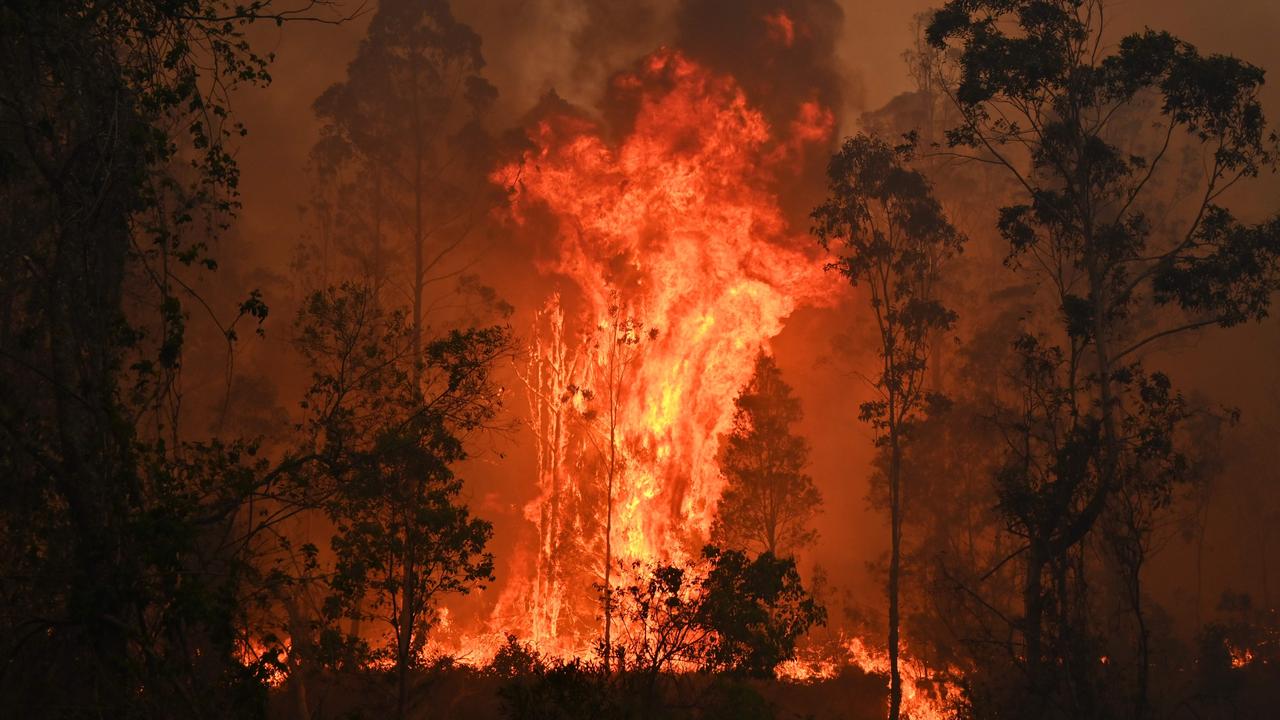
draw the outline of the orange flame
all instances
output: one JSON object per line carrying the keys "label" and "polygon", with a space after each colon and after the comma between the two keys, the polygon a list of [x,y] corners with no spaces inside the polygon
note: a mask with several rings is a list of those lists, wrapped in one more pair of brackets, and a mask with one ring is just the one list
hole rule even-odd
{"label": "orange flame", "polygon": [[789,48],[794,44],[796,36],[795,24],[789,15],[781,10],[773,14],[766,16],[764,20],[769,29],[770,38]]}
{"label": "orange flame", "polygon": [[[530,132],[535,149],[495,173],[494,179],[513,189],[512,212],[517,224],[548,210],[557,225],[554,255],[541,270],[569,280],[566,299],[553,294],[539,316],[528,381],[533,394],[534,425],[540,437],[539,495],[525,513],[538,528],[539,548],[518,558],[498,614],[505,618],[530,617],[523,634],[544,651],[583,652],[598,633],[598,606],[591,593],[573,592],[599,582],[603,571],[604,513],[601,416],[589,417],[609,364],[610,343],[585,341],[566,327],[609,329],[609,324],[634,319],[657,334],[641,340],[620,384],[616,452],[621,456],[613,501],[613,554],[621,563],[685,560],[706,538],[723,482],[715,461],[720,437],[730,426],[734,396],[749,378],[756,348],[769,343],[795,308],[831,297],[834,285],[811,252],[812,241],[789,227],[771,187],[807,146],[829,140],[834,123],[830,111],[810,102],[799,108],[786,136],[778,137],[732,79],[711,72],[675,51],[659,50],[613,82],[619,98],[637,108],[632,129],[616,146],[605,142],[603,129],[579,118],[558,115],[542,119]],[[565,393],[567,387],[595,389],[595,396]]]}

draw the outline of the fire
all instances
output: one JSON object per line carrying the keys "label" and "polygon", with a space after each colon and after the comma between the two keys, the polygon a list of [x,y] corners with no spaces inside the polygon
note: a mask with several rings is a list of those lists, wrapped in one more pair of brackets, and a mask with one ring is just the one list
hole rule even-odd
{"label": "fire", "polygon": [[688,559],[706,539],[723,481],[715,461],[720,436],[731,425],[732,399],[750,376],[755,349],[769,343],[795,308],[828,300],[835,290],[807,236],[788,226],[772,186],[787,176],[806,147],[828,141],[834,124],[830,111],[810,102],[797,109],[795,120],[778,135],[731,78],[714,73],[675,51],[659,50],[613,81],[611,101],[636,110],[629,132],[615,144],[606,141],[606,128],[565,112],[541,119],[529,133],[534,149],[496,172],[493,179],[512,189],[512,216],[521,225],[537,212],[555,219],[554,249],[540,270],[565,282],[564,294],[552,294],[538,317],[531,363],[525,377],[531,389],[533,425],[539,437],[539,495],[525,513],[537,529],[538,544],[513,563],[498,616],[507,626],[527,620],[519,631],[543,651],[585,652],[599,633],[599,601],[590,588],[604,576],[605,462],[609,447],[604,387],[617,331],[637,332],[618,385],[612,547],[617,565]]}
{"label": "fire", "polygon": [[[869,674],[881,675],[886,678],[886,689],[890,666],[888,651],[871,647],[860,638],[843,638],[835,652],[824,647],[778,666],[777,672],[778,678],[805,683],[819,682],[835,678],[844,667],[856,667]],[[943,720],[952,716],[947,707],[948,698],[959,697],[959,688],[950,682],[937,679],[929,668],[909,656],[903,647],[900,667],[903,680],[903,715],[914,720]]]}
{"label": "fire", "polygon": [[1228,651],[1232,668],[1239,669],[1246,667],[1253,662],[1254,658],[1253,650],[1249,648],[1238,648],[1228,645]]}
{"label": "fire", "polygon": [[794,44],[796,36],[795,24],[789,15],[781,10],[773,14],[765,16],[764,21],[769,29],[770,37],[786,47],[790,47]]}

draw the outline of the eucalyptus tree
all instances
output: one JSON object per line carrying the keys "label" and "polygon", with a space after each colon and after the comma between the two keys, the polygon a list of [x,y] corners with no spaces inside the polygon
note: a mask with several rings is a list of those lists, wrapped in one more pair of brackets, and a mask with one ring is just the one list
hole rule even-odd
{"label": "eucalyptus tree", "polygon": [[[1104,37],[1104,3],[1097,0],[952,0],[935,13],[926,33],[956,80],[946,88],[960,121],[946,133],[949,151],[1000,168],[1015,181],[1016,198],[999,212],[998,229],[1009,245],[1009,264],[1048,286],[1056,312],[1037,336],[1019,340],[1028,404],[999,486],[1002,511],[1023,539],[1023,616],[1017,620],[1029,689],[1042,703],[1026,712],[1042,712],[1052,693],[1047,665],[1078,639],[1060,633],[1050,658],[1044,637],[1047,573],[1064,579],[1063,568],[1109,513],[1124,512],[1126,503],[1166,503],[1177,474],[1152,471],[1147,454],[1172,442],[1181,400],[1164,376],[1142,369],[1142,356],[1164,340],[1203,328],[1229,327],[1266,317],[1279,275],[1280,217],[1253,224],[1240,221],[1223,205],[1228,189],[1274,166],[1276,135],[1268,131],[1258,96],[1264,71],[1234,57],[1202,54],[1193,46],[1167,33],[1147,29],[1112,42]],[[1147,713],[1147,657],[1143,652],[1133,710],[1138,718]],[[1202,166],[1191,172],[1176,159],[1191,154]],[[1164,428],[1155,439],[1137,430],[1151,423]]]}
{"label": "eucalyptus tree", "polygon": [[388,630],[389,641],[377,650],[397,669],[398,714],[404,718],[408,705],[408,674],[417,664],[443,595],[468,592],[492,580],[493,556],[484,549],[492,534],[492,524],[472,516],[460,497],[463,484],[453,470],[468,457],[475,432],[493,427],[503,393],[492,377],[497,364],[511,353],[510,333],[502,326],[455,331],[416,350],[406,311],[385,311],[367,286],[348,284],[312,294],[298,316],[296,342],[313,377],[305,402],[308,414],[303,426],[308,442],[307,451],[325,460],[295,478],[310,490],[335,527],[329,543],[334,557],[326,609],[329,620],[345,617],[381,621]]}
{"label": "eucalyptus tree", "polygon": [[413,341],[420,352],[429,338],[427,317],[433,303],[429,288],[464,278],[475,262],[475,253],[466,251],[466,242],[491,195],[487,159],[491,141],[482,123],[498,92],[481,74],[484,67],[480,36],[453,16],[448,0],[385,0],[379,4],[344,80],[328,88],[313,104],[323,133],[311,155],[318,192],[315,206],[321,234],[322,255],[337,249],[353,261],[355,273],[366,278],[379,296],[392,289],[398,294],[388,299],[391,305],[409,304]]}
{"label": "eucalyptus tree", "polygon": [[847,278],[851,285],[864,287],[879,337],[880,369],[874,381],[875,398],[861,405],[860,417],[875,430],[877,445],[887,450],[891,543],[888,579],[890,683],[890,719],[900,717],[902,695],[900,664],[900,582],[903,514],[902,457],[911,429],[939,398],[927,388],[926,371],[933,341],[952,326],[957,316],[938,299],[938,283],[945,261],[961,251],[964,238],[950,223],[924,175],[908,165],[913,150],[910,143],[896,147],[862,134],[847,140],[828,166],[829,197],[812,212],[815,236],[834,257],[828,266]]}
{"label": "eucalyptus tree", "polygon": [[[195,442],[179,428],[183,353],[191,307],[200,304],[189,284],[195,274],[216,268],[210,249],[239,206],[234,142],[245,130],[234,120],[229,100],[236,85],[268,83],[270,55],[256,51],[245,33],[257,21],[323,20],[324,1],[287,5],[269,1],[188,0],[96,2],[17,0],[0,8],[0,234],[0,460],[7,483],[0,515],[7,550],[3,562],[3,623],[8,663],[0,679],[0,705],[18,715],[160,716],[252,713],[263,689],[258,669],[240,664],[236,631],[242,618],[241,583],[252,571],[243,561],[237,518],[245,499],[267,482],[251,442]],[[240,306],[211,310],[227,343],[235,341],[237,320],[264,320],[267,306],[253,293]]]}

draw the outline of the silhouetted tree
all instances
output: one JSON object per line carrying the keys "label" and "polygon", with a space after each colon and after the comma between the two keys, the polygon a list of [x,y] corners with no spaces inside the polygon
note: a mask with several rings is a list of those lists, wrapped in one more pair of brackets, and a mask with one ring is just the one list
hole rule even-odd
{"label": "silhouetted tree", "polygon": [[719,463],[726,480],[711,531],[712,544],[724,547],[788,557],[814,541],[816,534],[808,525],[822,503],[821,497],[811,478],[804,471],[808,461],[809,446],[805,440],[791,433],[791,426],[803,417],[799,402],[792,394],[773,358],[761,351],[757,356],[752,377],[736,399],[733,428],[724,440]]}
{"label": "silhouetted tree", "polygon": [[752,558],[742,551],[704,547],[700,561],[688,566],[662,564],[646,568],[635,565],[637,580],[632,584],[615,590],[620,615],[626,620],[619,642],[620,669],[644,676],[651,697],[660,673],[683,669],[697,669],[769,677],[779,663],[794,657],[796,641],[813,626],[826,622],[826,612],[804,589],[793,559],[779,559],[767,552]]}
{"label": "silhouetted tree", "polygon": [[[228,99],[235,86],[267,82],[269,57],[257,54],[244,33],[254,21],[307,17],[317,3],[287,7],[268,1],[192,0],[52,3],[22,0],[0,6],[0,224],[0,454],[6,485],[0,516],[6,550],[1,565],[6,666],[0,677],[0,703],[10,715],[153,717],[239,715],[261,711],[262,667],[240,665],[237,640],[244,609],[239,600],[252,574],[241,532],[249,532],[237,518],[245,502],[276,476],[266,473],[251,441],[195,442],[180,426],[180,378],[194,276],[217,267],[209,248],[239,206],[233,140],[244,131],[232,118]],[[237,320],[263,320],[267,307],[255,293],[238,306],[209,309],[225,342],[235,341]]]}
{"label": "silhouetted tree", "polygon": [[[332,86],[315,101],[315,113],[323,121],[322,138],[311,152],[317,190],[314,208],[318,225],[322,269],[332,246],[354,260],[355,272],[367,279],[379,299],[386,285],[393,282],[393,305],[408,297],[413,337],[419,351],[429,339],[427,316],[437,301],[427,296],[428,286],[454,282],[459,288],[481,290],[467,270],[475,264],[475,254],[464,252],[465,242],[495,192],[486,177],[491,142],[482,122],[498,91],[480,74],[485,64],[478,34],[453,16],[448,0],[387,0],[381,1],[343,81]],[[400,259],[408,270],[404,275],[394,271]]]}
{"label": "silhouetted tree", "polygon": [[297,343],[314,375],[306,403],[314,411],[307,425],[315,451],[329,459],[322,473],[307,480],[332,486],[323,506],[337,528],[330,544],[336,556],[329,612],[385,621],[393,638],[387,650],[398,672],[398,707],[401,718],[407,710],[407,673],[417,662],[441,594],[468,591],[492,579],[493,558],[484,549],[493,531],[489,523],[472,517],[459,498],[463,483],[454,475],[452,466],[467,457],[466,438],[494,419],[502,394],[490,379],[495,363],[510,351],[510,333],[500,327],[454,332],[417,352],[405,313],[381,311],[368,288],[348,285],[313,295],[299,315]]}
{"label": "silhouetted tree", "polygon": [[866,287],[880,342],[881,370],[874,383],[878,397],[861,405],[861,418],[875,428],[878,445],[887,449],[891,542],[888,588],[889,607],[890,719],[895,720],[900,716],[902,689],[899,661],[899,623],[902,516],[901,474],[903,447],[911,429],[934,398],[925,390],[926,370],[932,340],[952,326],[956,316],[939,301],[936,289],[942,263],[962,249],[963,239],[947,219],[923,174],[906,166],[912,151],[910,145],[894,148],[880,140],[863,135],[848,139],[829,165],[829,197],[813,213],[815,236],[836,258],[827,266],[840,272],[852,285]]}
{"label": "silhouetted tree", "polygon": [[641,322],[625,316],[619,298],[615,297],[607,318],[598,329],[604,346],[601,370],[606,374],[598,389],[604,394],[605,410],[603,416],[599,416],[607,433],[608,446],[605,461],[606,486],[604,539],[605,543],[603,595],[604,626],[603,653],[605,674],[609,674],[612,649],[612,624],[613,602],[612,584],[614,495],[617,478],[623,467],[623,459],[620,454],[620,416],[622,397],[628,372],[639,357],[642,340],[657,338],[657,329],[651,329],[646,333]]}
{"label": "silhouetted tree", "polygon": [[[1009,264],[1039,276],[1053,294],[1057,313],[1049,338],[1028,337],[1018,343],[1026,372],[1024,421],[1018,422],[1009,467],[1000,475],[1001,507],[1025,536],[1021,658],[1036,705],[1024,712],[1046,713],[1053,693],[1050,675],[1062,652],[1078,652],[1078,623],[1057,635],[1054,656],[1048,656],[1045,639],[1046,577],[1059,589],[1083,572],[1082,545],[1104,516],[1135,500],[1145,506],[1168,495],[1169,474],[1148,475],[1140,458],[1143,448],[1169,440],[1134,437],[1126,428],[1144,425],[1142,395],[1156,392],[1176,403],[1162,375],[1141,371],[1140,353],[1162,339],[1209,326],[1227,327],[1266,316],[1277,281],[1280,217],[1258,225],[1244,225],[1218,203],[1227,189],[1273,164],[1275,136],[1269,133],[1257,98],[1264,72],[1236,58],[1203,54],[1168,33],[1149,31],[1124,37],[1116,46],[1103,45],[1103,4],[1092,0],[956,1],[948,2],[933,18],[927,34],[935,48],[953,47],[956,84],[948,90],[962,121],[948,132],[948,143],[959,154],[1004,168],[1021,188],[1016,202],[1000,211],[998,228],[1010,247]],[[1171,161],[1181,146],[1205,158],[1201,176],[1177,178],[1193,188],[1192,200],[1166,222],[1156,212],[1162,175],[1177,169]],[[1133,714],[1140,718],[1147,712],[1146,654],[1140,656]],[[1073,698],[1067,712],[1086,712]],[[1083,670],[1082,655],[1068,666]]]}

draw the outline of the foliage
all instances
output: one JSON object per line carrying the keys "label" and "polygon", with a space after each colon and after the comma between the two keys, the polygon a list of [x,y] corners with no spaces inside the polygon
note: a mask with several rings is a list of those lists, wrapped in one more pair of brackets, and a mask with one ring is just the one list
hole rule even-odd
{"label": "foliage", "polygon": [[686,568],[668,564],[651,567],[638,581],[615,591],[622,631],[615,649],[620,669],[647,676],[653,683],[661,672],[692,669],[769,677],[778,664],[794,656],[796,641],[814,625],[826,623],[826,612],[806,593],[792,559],[779,559],[767,552],[750,559],[744,552],[705,547],[700,565]]}
{"label": "foliage", "polygon": [[554,661],[546,665],[536,665],[531,672],[515,676],[499,690],[505,716],[514,720],[586,720],[605,717],[631,717],[624,709],[626,699],[609,684],[598,670],[580,659],[567,662]]}
{"label": "foliage", "polygon": [[808,459],[808,443],[791,432],[791,426],[802,418],[802,411],[772,358],[762,352],[757,355],[753,376],[736,399],[732,430],[724,441],[720,462],[727,481],[721,496],[711,533],[712,541],[718,545],[787,557],[815,541],[817,535],[808,525],[821,504],[821,496],[804,469]]}
{"label": "foliage", "polygon": [[388,625],[391,641],[378,652],[394,660],[401,677],[402,708],[405,671],[418,662],[440,595],[466,592],[492,579],[493,559],[484,549],[493,532],[490,523],[472,517],[459,498],[463,483],[453,474],[453,466],[467,457],[466,437],[494,420],[502,395],[490,378],[495,363],[511,349],[510,332],[501,327],[457,331],[430,343],[418,354],[403,312],[385,313],[365,286],[348,285],[313,294],[299,315],[297,344],[312,370],[313,383],[305,404],[312,412],[306,424],[314,451],[328,461],[299,478],[311,490],[324,487],[322,506],[336,528],[330,544],[336,559],[326,609],[329,618],[379,619]]}
{"label": "foliage", "polygon": [[505,678],[512,678],[531,674],[544,670],[546,666],[540,653],[530,645],[520,642],[516,635],[508,633],[505,639],[505,644],[495,653],[486,670],[490,674]]}
{"label": "foliage", "polygon": [[[1258,98],[1263,71],[1236,58],[1206,54],[1167,33],[1147,30],[1105,47],[1102,4],[1091,0],[955,1],[938,10],[926,32],[931,45],[946,53],[956,81],[949,91],[961,121],[946,134],[951,153],[1003,168],[1020,188],[1014,202],[1000,210],[996,227],[1009,246],[1008,265],[1038,278],[1051,293],[1056,314],[1042,334],[1029,333],[1017,342],[1019,394],[1005,422],[1008,452],[997,482],[1000,513],[1023,545],[1015,554],[1022,564],[1021,613],[1010,629],[1020,633],[1020,663],[1037,712],[1079,714],[1099,705],[1102,686],[1095,677],[1099,638],[1090,620],[1086,564],[1090,543],[1097,539],[1110,560],[1133,625],[1135,687],[1128,708],[1138,718],[1148,713],[1151,634],[1143,601],[1141,570],[1150,547],[1156,514],[1164,509],[1188,469],[1177,435],[1190,410],[1164,374],[1144,370],[1141,355],[1159,340],[1205,327],[1226,327],[1265,317],[1280,280],[1280,217],[1245,225],[1219,204],[1228,188],[1274,165],[1276,136],[1268,131]],[[1203,168],[1178,170],[1178,150],[1203,157]],[[1192,198],[1170,213],[1167,196]]]}
{"label": "foliage", "polygon": [[889,600],[890,720],[898,720],[902,698],[902,682],[899,664],[901,541],[903,520],[901,482],[903,444],[920,415],[941,402],[939,395],[925,392],[925,373],[931,349],[939,334],[952,328],[957,316],[940,301],[937,288],[942,264],[962,250],[964,238],[950,223],[923,173],[909,167],[915,137],[908,136],[907,143],[894,148],[879,139],[861,135],[847,139],[828,167],[828,198],[812,212],[814,235],[835,258],[828,265],[854,285],[867,288],[880,342],[881,369],[873,384],[878,396],[860,406],[860,418],[875,430],[877,445],[887,449],[891,545],[887,592]]}
{"label": "foliage", "polygon": [[[322,287],[332,275],[362,278],[379,298],[387,286],[411,288],[411,319],[417,327],[434,310],[464,304],[464,309],[509,314],[511,309],[469,270],[475,259],[464,244],[480,214],[498,197],[486,178],[493,143],[482,123],[498,92],[481,74],[485,65],[479,35],[454,17],[448,0],[385,0],[379,3],[343,81],[328,87],[313,104],[322,135],[310,153],[314,196],[310,209],[317,235],[309,240],[310,264]],[[429,283],[455,282],[448,304],[425,295]]]}
{"label": "foliage", "polygon": [[930,341],[937,332],[949,329],[956,319],[935,294],[941,264],[961,250],[964,237],[951,225],[934,197],[925,175],[906,166],[914,150],[910,143],[893,148],[881,140],[862,135],[847,140],[828,166],[829,197],[813,211],[814,233],[822,245],[837,257],[827,266],[839,272],[854,286],[866,286],[882,340],[883,369],[875,382],[880,398],[863,404],[862,418],[873,425],[884,442],[889,442],[891,431],[910,419],[924,401],[923,377]]}
{"label": "foliage", "polygon": [[[0,518],[8,548],[3,564],[3,624],[8,664],[0,689],[0,702],[11,713],[29,716],[245,716],[260,712],[267,663],[241,664],[245,644],[239,629],[265,578],[250,563],[256,535],[265,525],[239,512],[281,477],[267,468],[252,441],[203,441],[190,438],[178,424],[191,276],[217,268],[208,248],[238,207],[238,175],[232,144],[245,130],[231,118],[228,99],[235,86],[267,83],[270,56],[256,53],[244,34],[255,21],[308,17],[315,5],[285,10],[267,0],[239,3],[197,0],[50,3],[22,0],[0,6],[0,125],[0,204],[4,205],[0,273],[0,455],[8,482]],[[236,340],[238,321],[264,321],[268,308],[256,292],[215,320],[228,346]]]}

